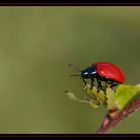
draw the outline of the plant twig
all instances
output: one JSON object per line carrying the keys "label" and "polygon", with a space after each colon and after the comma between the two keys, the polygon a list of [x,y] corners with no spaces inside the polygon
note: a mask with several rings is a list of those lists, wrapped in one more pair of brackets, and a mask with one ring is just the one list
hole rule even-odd
{"label": "plant twig", "polygon": [[119,122],[120,124],[120,121],[129,116],[132,115],[133,112],[137,110],[140,106],[140,97],[138,98],[134,101],[127,107],[122,111],[114,115],[108,114],[106,114],[102,123],[100,127],[96,132],[96,134],[103,134],[110,133],[108,132],[112,129],[111,128],[115,127]]}

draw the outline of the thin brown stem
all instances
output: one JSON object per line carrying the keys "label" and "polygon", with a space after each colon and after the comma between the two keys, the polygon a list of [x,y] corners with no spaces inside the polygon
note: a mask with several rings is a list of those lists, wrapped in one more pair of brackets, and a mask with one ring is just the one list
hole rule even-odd
{"label": "thin brown stem", "polygon": [[127,107],[122,111],[118,113],[114,116],[109,115],[111,114],[106,114],[102,123],[100,127],[96,132],[96,134],[104,134],[109,133],[109,131],[119,123],[125,118],[131,115],[132,115],[133,112],[137,110],[140,106],[140,97],[138,98],[134,101]]}

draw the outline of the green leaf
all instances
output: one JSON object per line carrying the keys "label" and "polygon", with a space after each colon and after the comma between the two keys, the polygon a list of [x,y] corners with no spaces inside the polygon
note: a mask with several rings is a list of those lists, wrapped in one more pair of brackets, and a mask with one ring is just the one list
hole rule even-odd
{"label": "green leaf", "polygon": [[85,90],[87,95],[91,97],[91,98],[96,100],[97,98],[97,90],[94,86],[91,90],[91,86],[88,84],[86,84]]}
{"label": "green leaf", "polygon": [[118,109],[121,110],[122,110],[129,104],[139,96],[140,96],[139,92],[140,90],[138,86],[131,86],[125,85],[121,85],[116,89],[115,98],[115,102],[117,106]]}
{"label": "green leaf", "polygon": [[91,88],[90,84],[86,84],[85,89],[86,94],[84,98],[80,99],[77,98],[74,93],[70,92],[66,92],[66,95],[72,100],[77,101],[81,103],[86,103],[90,104],[91,107],[95,109],[96,108],[100,107],[102,105],[104,106],[106,110],[112,110],[117,109],[119,111],[123,110],[125,107],[131,103],[132,103],[133,100],[140,96],[140,85],[135,86],[125,85],[120,85],[113,90],[112,89],[108,87],[103,91],[97,92],[97,88],[95,87]]}
{"label": "green leaf", "polygon": [[100,91],[97,95],[98,98],[96,99],[101,103],[99,104],[104,105],[106,101],[106,96],[104,92],[102,91]]}
{"label": "green leaf", "polygon": [[96,106],[103,105],[104,105],[106,101],[106,96],[104,92],[103,91],[97,92],[97,88],[95,87],[94,86],[91,90],[91,87],[88,83],[85,88],[85,90],[87,94],[93,101],[93,105],[91,106],[95,106],[98,105]]}
{"label": "green leaf", "polygon": [[108,87],[106,90],[107,101],[107,105],[106,109],[108,110],[112,110],[112,109],[116,108],[115,99],[115,95],[114,91],[110,88]]}

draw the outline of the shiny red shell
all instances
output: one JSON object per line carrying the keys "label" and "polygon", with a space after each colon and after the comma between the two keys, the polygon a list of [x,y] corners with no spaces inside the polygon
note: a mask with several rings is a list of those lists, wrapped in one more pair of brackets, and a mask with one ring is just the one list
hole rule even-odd
{"label": "shiny red shell", "polygon": [[98,62],[91,65],[94,66],[96,65],[96,69],[98,74],[99,74],[99,76],[107,78],[118,82],[119,83],[124,83],[125,81],[125,76],[122,70],[116,65],[109,62]]}

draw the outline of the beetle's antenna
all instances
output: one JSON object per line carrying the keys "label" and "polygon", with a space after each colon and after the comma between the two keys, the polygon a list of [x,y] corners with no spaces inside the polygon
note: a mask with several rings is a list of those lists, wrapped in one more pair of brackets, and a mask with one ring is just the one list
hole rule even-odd
{"label": "beetle's antenna", "polygon": [[[68,64],[68,66],[72,67],[78,71],[81,72],[81,70],[75,66],[71,64]],[[76,76],[78,76],[77,74]]]}
{"label": "beetle's antenna", "polygon": [[71,77],[76,76],[80,76],[80,74],[76,74],[74,75],[70,75]]}

